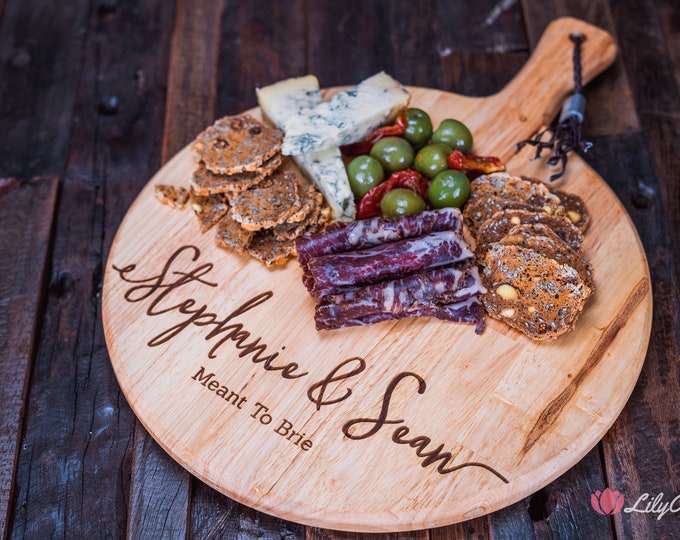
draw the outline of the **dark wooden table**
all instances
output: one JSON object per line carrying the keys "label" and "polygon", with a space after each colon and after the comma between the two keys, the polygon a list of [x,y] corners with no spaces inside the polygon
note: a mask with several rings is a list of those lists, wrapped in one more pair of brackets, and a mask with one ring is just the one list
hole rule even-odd
{"label": "dark wooden table", "polygon": [[141,427],[119,389],[108,357],[102,328],[100,295],[106,258],[115,233],[130,203],[155,171],[213,119],[255,106],[254,88],[287,77],[314,72],[324,86],[352,83],[383,69],[405,84],[431,87],[477,96],[496,92],[521,68],[549,21],[564,14],[582,18],[613,33],[621,50],[616,64],[587,87],[588,108],[585,134],[595,145],[586,158],[621,198],[637,228],[646,251],[653,281],[655,310],[650,346],[641,377],[625,410],[598,446],[570,471],[530,497],[494,514],[440,529],[398,534],[402,538],[680,538],[680,496],[669,513],[622,512],[608,518],[591,509],[590,494],[607,486],[622,492],[629,506],[646,493],[650,501],[661,493],[665,503],[680,495],[680,374],[679,369],[680,179],[680,4],[674,0],[576,0],[568,2],[531,0],[310,2],[304,0],[245,2],[218,0],[0,0],[0,528],[5,538],[350,538],[358,535],[322,530],[280,520],[246,508],[202,484],[169,458]]}

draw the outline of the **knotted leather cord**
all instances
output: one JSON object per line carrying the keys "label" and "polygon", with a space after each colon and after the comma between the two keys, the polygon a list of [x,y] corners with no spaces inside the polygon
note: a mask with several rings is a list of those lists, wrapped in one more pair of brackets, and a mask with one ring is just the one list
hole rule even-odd
{"label": "knotted leather cord", "polygon": [[[565,102],[558,122],[555,127],[550,127],[538,133],[535,137],[521,141],[516,146],[517,151],[527,144],[537,147],[533,159],[538,159],[544,149],[553,149],[553,155],[547,160],[546,167],[555,166],[560,163],[562,167],[560,171],[550,176],[550,181],[554,181],[560,178],[565,172],[569,152],[577,150],[583,153],[588,152],[592,146],[591,142],[583,140],[581,129],[586,100],[583,94],[583,88],[581,74],[581,45],[585,38],[584,34],[572,33],[569,37],[574,44],[573,58],[574,78],[574,94]],[[541,140],[546,133],[551,137],[545,141]]]}

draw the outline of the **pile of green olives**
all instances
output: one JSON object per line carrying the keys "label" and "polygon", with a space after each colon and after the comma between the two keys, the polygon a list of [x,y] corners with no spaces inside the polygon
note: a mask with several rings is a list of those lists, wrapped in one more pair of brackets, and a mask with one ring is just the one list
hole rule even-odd
{"label": "pile of green olives", "polygon": [[360,200],[365,194],[388,178],[393,173],[407,169],[414,169],[429,181],[426,201],[416,192],[402,188],[391,189],[381,198],[380,207],[384,216],[396,216],[420,212],[427,208],[461,207],[469,196],[470,182],[463,172],[448,169],[447,158],[455,149],[469,155],[473,144],[473,137],[468,127],[456,119],[444,119],[435,130],[428,113],[418,108],[408,108],[404,114],[405,125],[403,135],[380,138],[372,147],[369,154],[356,156],[346,167],[351,188],[356,199]]}

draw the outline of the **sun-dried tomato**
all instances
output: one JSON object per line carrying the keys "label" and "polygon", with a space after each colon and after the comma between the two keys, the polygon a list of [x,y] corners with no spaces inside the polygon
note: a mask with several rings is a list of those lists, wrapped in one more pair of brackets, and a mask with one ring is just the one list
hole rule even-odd
{"label": "sun-dried tomato", "polygon": [[362,219],[381,215],[380,203],[385,194],[395,188],[403,188],[410,189],[418,194],[426,200],[429,181],[414,169],[406,169],[394,173],[386,180],[380,184],[374,187],[364,194],[358,203],[356,215],[357,219]]}
{"label": "sun-dried tomato", "polygon": [[494,172],[506,171],[505,167],[499,158],[490,156],[481,156],[469,154],[464,154],[458,150],[454,150],[447,158],[447,164],[450,169],[462,171],[469,177],[473,178],[482,174],[488,174]]}
{"label": "sun-dried tomato", "polygon": [[406,128],[406,119],[405,115],[406,109],[403,109],[397,118],[394,124],[378,128],[370,135],[362,141],[342,146],[340,151],[347,156],[355,156],[368,154],[375,143],[381,139],[390,136],[403,136]]}

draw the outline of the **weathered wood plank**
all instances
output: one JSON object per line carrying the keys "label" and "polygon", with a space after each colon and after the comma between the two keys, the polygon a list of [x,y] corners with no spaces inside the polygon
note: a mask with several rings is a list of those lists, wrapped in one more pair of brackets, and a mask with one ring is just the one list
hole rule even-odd
{"label": "weathered wood plank", "polygon": [[[471,96],[484,96],[500,91],[522,67],[528,58],[527,42],[522,31],[520,7],[514,3],[483,2],[481,6],[476,3],[470,15],[477,18],[475,23],[469,22],[469,17],[457,10],[465,10],[473,4],[462,6],[439,1],[436,21],[429,21],[438,27],[436,50],[438,54],[439,77],[437,83],[441,89]],[[490,538],[489,515],[430,531],[430,538],[434,540],[457,539],[482,540]],[[423,86],[435,84],[430,78]],[[449,31],[449,27],[456,27],[456,32]],[[465,25],[460,25],[457,21],[466,21]],[[451,110],[451,116],[455,118],[456,112]],[[469,31],[461,31],[463,27]]]}
{"label": "weathered wood plank", "polygon": [[[529,498],[490,516],[492,537],[506,538],[535,536],[539,538],[556,536],[563,537],[582,531],[592,531],[593,537],[608,538],[612,535],[607,522],[600,520],[590,507],[589,498],[594,489],[601,489],[602,467],[598,453],[593,451],[581,462],[560,478]],[[573,5],[568,8],[548,3],[523,2],[524,18],[530,45],[533,49],[546,27],[553,18],[565,15],[576,16],[609,30],[612,25],[606,26],[606,7],[601,3],[583,3],[583,7]],[[611,67],[606,76],[601,76],[599,80],[607,87],[603,93],[591,92],[592,85],[596,85],[598,80],[587,87],[589,103],[587,134],[603,129],[607,132],[631,128],[612,121],[604,111],[612,111],[611,88],[625,85],[625,80],[611,73]],[[593,108],[596,113],[591,115]]]}
{"label": "weathered wood plank", "polygon": [[54,177],[40,177],[25,181],[0,177],[0,296],[0,404],[0,511],[0,537],[6,537],[11,523],[10,513],[18,448],[22,431],[22,421],[41,308],[44,297],[45,271],[58,188],[58,179]]}
{"label": "weathered wood plank", "polygon": [[[336,531],[325,529],[311,527],[307,529],[306,540],[427,540],[430,536],[429,531],[425,530],[419,531],[380,534],[374,533],[356,533]],[[434,536],[433,540],[438,537]]]}
{"label": "weathered wood plank", "polygon": [[[177,93],[177,85],[182,83],[181,77],[198,75],[205,67],[200,62],[208,57],[198,57],[192,73],[176,72],[180,79],[169,86],[166,97],[164,90],[169,71],[165,54],[169,49],[171,55],[181,49],[181,27],[187,20],[175,21],[176,6],[169,7],[167,3],[147,2],[137,24],[151,24],[149,29],[138,29],[143,33],[150,33],[149,38],[158,40],[158,46],[149,50],[142,66],[134,71],[134,81],[141,98],[146,93],[152,100],[145,109],[149,116],[145,146],[139,149],[148,151],[150,145],[157,158],[147,161],[137,152],[128,147],[123,149],[133,163],[144,164],[131,179],[120,187],[127,188],[127,195],[121,205],[116,205],[115,219],[107,225],[107,240],[112,241],[120,220],[139,188],[145,184],[158,166],[183,144],[189,131],[196,125],[196,119]],[[188,527],[187,520],[190,496],[190,475],[155,443],[139,422],[135,422],[132,456],[127,532],[132,537],[184,538]],[[115,6],[105,14],[113,30],[120,25],[125,25],[132,7],[119,8]],[[132,90],[127,86],[110,93],[104,97],[104,103]],[[126,116],[135,108],[120,111]],[[111,183],[112,190],[119,188],[118,183]],[[121,62],[120,69],[131,69]],[[111,46],[124,48],[123,42]],[[197,95],[203,95],[204,89],[200,89]],[[163,115],[168,127],[164,129]],[[184,68],[189,59],[184,57]],[[155,12],[160,12],[161,18],[156,17]],[[198,106],[206,105],[204,99]],[[114,111],[113,117],[118,116],[118,111]],[[136,109],[142,104],[135,103]]]}
{"label": "weathered wood plank", "polygon": [[[454,52],[441,59],[441,69],[443,73],[442,82],[443,89],[468,96],[487,96],[498,92],[507,84],[526,62],[529,56],[527,52],[492,53],[462,51],[464,52]],[[479,73],[484,73],[483,78]],[[451,116],[455,116],[454,110]]]}
{"label": "weathered wood plank", "polygon": [[[329,5],[326,10],[311,10],[309,14],[310,41],[309,52],[310,71],[318,76],[323,86],[351,84],[384,68],[404,84],[438,88],[472,96],[489,95],[501,89],[521,67],[528,57],[525,37],[519,33],[521,14],[514,5],[498,9],[493,2],[482,2],[469,9],[456,4],[432,1],[401,6],[391,3],[390,8],[377,2],[367,3],[355,2],[350,10],[346,4]],[[484,517],[429,532],[431,539],[466,538],[488,538],[488,519]],[[308,538],[355,538],[352,534],[313,528],[307,530]],[[406,537],[419,538],[426,532],[415,532]],[[469,22],[469,14],[476,18]],[[464,19],[465,25],[457,24]]]}
{"label": "weathered wood plank", "polygon": [[128,535],[133,538],[149,538],[182,539],[187,537],[188,525],[187,521],[190,495],[190,478],[188,473],[166,453],[161,449],[138,422],[135,431],[133,466],[128,528]]}
{"label": "weathered wood plank", "polygon": [[[469,71],[462,72],[458,63],[460,58],[499,57],[503,53],[526,50],[526,42],[519,25],[521,13],[515,3],[499,10],[495,2],[486,0],[469,4],[429,1],[405,4],[370,2],[360,2],[329,4],[325,10],[309,10],[309,70],[317,75],[324,86],[353,84],[378,71],[385,70],[404,84],[437,88],[472,95],[479,95],[499,89],[511,77],[503,78],[502,83],[486,80],[487,76],[494,78],[495,72],[485,72],[485,77],[479,77],[481,65],[473,63],[468,65]],[[470,92],[466,85],[480,84],[493,90]]]}
{"label": "weathered wood plank", "polygon": [[245,538],[254,538],[266,540],[292,540],[305,538],[305,526],[279,519],[239,504],[202,483],[194,478],[195,485],[193,495],[198,500],[192,507],[190,538],[202,539]]}
{"label": "weathered wood plank", "polygon": [[602,490],[604,481],[598,447],[595,448],[582,460],[566,473],[531,496],[511,506],[490,515],[491,533],[493,539],[534,538],[596,538],[601,539],[614,538],[608,520],[593,511],[590,504],[590,495],[598,489]]}
{"label": "weathered wood plank", "polygon": [[[589,136],[596,136],[620,133],[629,133],[639,129],[639,124],[634,104],[629,91],[628,78],[620,56],[605,74],[594,80],[586,87],[585,94],[588,101],[584,126]],[[548,24],[557,17],[570,16],[582,19],[607,31],[617,38],[615,27],[608,0],[571,0],[567,2],[555,1],[541,2],[521,0],[528,39],[531,47],[535,46]],[[571,65],[564,68],[571,69]]]}
{"label": "weathered wood plank", "polygon": [[658,11],[658,19],[661,27],[662,33],[661,37],[665,43],[669,61],[674,69],[675,82],[676,86],[680,87],[680,30],[678,26],[680,19],[680,6],[677,2],[661,1],[656,3],[656,7]]}
{"label": "weathered wood plank", "polygon": [[163,138],[162,159],[163,164],[187,144],[215,118],[215,105],[219,51],[220,24],[224,0],[209,2],[197,0],[177,0],[175,22],[171,45],[168,90]]}
{"label": "weathered wood plank", "polygon": [[[680,356],[678,310],[678,271],[673,259],[674,232],[662,200],[662,182],[673,181],[656,171],[663,171],[652,159],[654,151],[649,148],[651,143],[642,133],[624,137],[594,139],[599,151],[589,158],[626,205],[646,249],[654,290],[654,317],[648,354],[638,383],[625,409],[602,442],[607,472],[607,486],[624,494],[626,507],[633,507],[639,497],[647,495],[649,499],[639,505],[642,509],[660,493],[664,494],[663,501],[668,502],[677,495],[678,476],[677,459],[680,437],[677,428],[680,388],[677,360]],[[622,512],[613,517],[618,538],[672,538],[677,530],[677,515],[669,514],[657,520],[657,513]],[[674,204],[677,212],[677,198]]]}
{"label": "weathered wood plank", "polygon": [[[379,2],[354,2],[349,6],[345,3],[329,4],[325,10],[309,10],[309,71],[317,75],[323,86],[345,85],[354,83],[381,70],[385,70],[404,84],[454,90],[455,82],[461,83],[461,78],[451,74],[450,66],[458,66],[461,55],[458,50],[454,55],[454,49],[461,44],[451,32],[444,31],[441,14],[436,12],[447,10],[447,4],[439,5],[432,1],[406,5],[390,4],[391,9]],[[348,539],[358,537],[353,534],[308,527],[307,537],[311,539]],[[435,530],[433,538],[451,538],[457,536],[458,531],[447,527]],[[428,533],[423,531],[410,533],[412,538],[421,538]],[[375,538],[390,537],[389,535],[370,535]],[[483,528],[485,523],[484,518],[480,522]]]}
{"label": "weathered wood plank", "polygon": [[437,26],[436,43],[439,50],[449,48],[459,51],[474,51],[501,54],[513,52],[525,52],[527,48],[526,36],[523,25],[521,6],[517,1],[485,0],[478,2],[450,2],[439,0],[436,5],[435,22]]}
{"label": "weathered wood plank", "polygon": [[430,540],[490,540],[489,516],[484,516],[445,527],[429,530],[429,536]]}
{"label": "weathered wood plank", "polygon": [[77,80],[80,68],[84,36],[90,1],[86,0],[58,4],[36,0],[7,0],[0,23],[0,96],[0,170],[2,175],[26,178],[41,175],[61,176],[68,148]]}
{"label": "weathered wood plank", "polygon": [[[639,134],[620,138],[597,137],[603,134],[628,133],[640,126],[635,111],[626,107],[620,110],[615,104],[620,98],[613,99],[612,95],[618,95],[619,90],[609,86],[607,76],[593,82],[588,88],[589,108],[586,127],[588,134],[595,137],[596,149],[587,157],[598,168],[626,202],[646,244],[659,246],[647,252],[657,285],[656,304],[657,310],[652,348],[638,389],[634,394],[632,403],[604,442],[608,465],[614,472],[609,485],[623,490],[629,504],[629,499],[644,492],[654,492],[665,489],[666,493],[673,493],[673,487],[677,487],[677,475],[657,483],[657,479],[665,479],[670,465],[667,465],[677,447],[677,432],[674,429],[672,409],[677,406],[677,401],[666,403],[668,409],[663,410],[657,402],[657,394],[677,396],[677,367],[674,361],[679,356],[677,336],[678,335],[677,297],[677,257],[674,262],[667,262],[677,250],[674,251],[675,239],[668,240],[668,235],[678,230],[677,188],[671,180],[678,177],[677,147],[671,146],[666,141],[677,140],[677,109],[667,98],[672,97],[664,74],[668,66],[660,66],[658,60],[645,58],[652,61],[652,68],[644,68],[642,59],[636,60],[628,67],[628,75],[644,74],[640,82],[636,81],[635,95],[649,139]],[[110,83],[104,76],[101,83],[96,83],[92,78],[87,84],[100,84],[98,99],[87,104],[95,109],[100,105],[101,123],[96,123],[98,129],[108,122],[102,132],[106,132],[107,146],[103,151],[96,145],[95,151],[100,155],[83,157],[93,150],[93,145],[86,145],[83,133],[96,124],[87,118],[86,103],[81,103],[78,108],[86,123],[75,133],[72,154],[78,158],[79,164],[72,166],[66,180],[65,196],[77,198],[79,204],[62,202],[61,211],[77,211],[89,205],[97,210],[87,210],[84,215],[72,221],[61,215],[58,223],[59,240],[57,246],[60,251],[55,257],[55,269],[43,332],[49,337],[43,338],[39,355],[42,366],[38,384],[30,393],[45,392],[48,379],[55,380],[64,373],[65,359],[68,356],[78,359],[77,375],[66,374],[71,385],[57,387],[62,391],[74,392],[83,403],[77,409],[69,409],[58,399],[56,404],[61,414],[83,415],[89,398],[89,406],[93,407],[91,397],[95,384],[95,375],[87,380],[83,358],[92,353],[84,352],[88,343],[95,351],[97,361],[91,361],[87,369],[107,369],[100,359],[105,357],[100,329],[92,330],[93,323],[87,321],[93,316],[80,307],[86,324],[83,325],[83,335],[96,334],[94,338],[84,338],[84,342],[78,344],[74,335],[58,338],[58,318],[62,317],[64,322],[76,313],[75,303],[87,304],[91,300],[96,303],[96,294],[86,285],[93,284],[95,290],[98,282],[97,265],[92,260],[102,248],[94,238],[98,234],[104,237],[104,246],[110,244],[115,227],[110,224],[119,221],[134,192],[149,176],[144,176],[153,171],[162,160],[158,158],[159,152],[169,156],[190,137],[194,120],[198,124],[202,114],[191,118],[190,100],[187,101],[186,116],[175,117],[170,114],[170,104],[173,87],[184,83],[170,81],[165,136],[162,142],[155,138],[152,144],[139,144],[145,130],[147,134],[160,125],[162,115],[154,114],[150,122],[148,110],[141,112],[141,120],[120,120],[121,111],[141,110],[133,105],[131,109],[127,109],[130,96],[125,92],[111,91],[107,85]],[[448,42],[443,45],[434,43],[434,51],[424,45],[424,41],[405,38],[397,44],[404,53],[404,64],[425,57],[428,61],[416,67],[402,67],[397,61],[390,65],[396,65],[397,71],[392,74],[404,77],[407,83],[441,87],[476,96],[498,87],[488,83],[488,79],[502,79],[503,64],[510,57],[518,68],[525,53],[515,48],[516,42],[491,30],[488,33],[500,52],[504,44],[510,44],[510,50],[516,52],[497,54],[478,50],[486,44],[475,42],[474,51],[456,52],[456,47],[448,52]],[[13,76],[28,68],[33,69],[36,56],[29,54],[29,64],[22,50],[30,50],[19,46],[13,60],[0,66],[0,90],[4,98],[9,95],[8,85],[24,94],[23,97],[13,97],[15,105],[22,98],[25,102],[48,100],[55,109],[50,112],[58,114],[50,116],[44,110],[41,112],[43,120],[49,122],[47,134],[31,134],[32,139],[23,139],[26,145],[21,154],[6,154],[0,149],[0,173],[8,174],[21,169],[31,174],[44,173],[61,174],[66,154],[58,148],[67,149],[73,96],[64,91],[68,78],[61,79],[64,70],[77,75],[78,61],[58,71],[60,79],[49,86],[31,88],[25,81],[10,81],[2,75],[6,72]],[[673,15],[677,7],[670,2],[658,2],[659,12],[669,16],[659,18],[651,17],[651,24],[637,22],[636,6],[631,1],[619,5],[618,12],[619,23],[615,28],[631,49],[624,58],[644,58],[645,56],[635,44],[646,43],[651,35],[655,46],[649,52],[660,53],[663,64],[671,54],[670,70],[673,70],[672,54],[677,54],[672,44]],[[214,538],[227,531],[238,531],[243,535],[276,535],[277,526],[268,525],[264,529],[257,524],[258,517],[243,509],[241,517],[232,519],[224,529],[217,522],[220,519],[226,522],[223,512],[229,512],[233,503],[202,484],[193,490],[192,497],[202,500],[193,506],[195,513],[205,511],[204,502],[213,498],[216,502],[216,509],[201,517],[200,525],[192,523],[192,532],[197,537],[209,536],[209,530],[214,532]],[[277,62],[271,63],[266,56],[274,54],[272,51],[263,53],[253,48],[241,54],[246,59],[256,61],[252,72],[247,61],[221,58],[222,69],[238,64],[242,74],[233,78],[236,89],[243,79],[251,78],[248,84],[254,87],[255,72],[270,70],[262,77],[262,84],[290,75],[291,73],[277,66],[289,61],[300,69],[296,74],[307,72],[297,52],[289,57],[286,52]],[[37,454],[34,457],[36,470],[43,474],[48,466],[62,466],[62,474],[72,473],[74,478],[83,478],[83,475],[78,476],[75,453],[68,453],[68,459],[63,457],[67,451],[58,449],[54,455],[48,451],[48,445],[74,442],[74,436],[59,435],[49,441],[46,434],[39,445],[35,445],[35,419],[29,421],[34,427],[29,439]],[[381,70],[384,66],[363,57],[355,60],[359,65],[352,67],[352,55],[346,52],[349,48],[337,47],[338,66],[325,60],[323,55],[330,55],[329,51],[315,55],[321,72],[329,75],[328,81],[322,78],[322,84],[347,84],[347,73],[358,73],[362,69],[371,74],[372,64]],[[619,538],[641,534],[644,537],[656,536],[668,530],[666,525],[673,518],[668,516],[656,524],[654,516],[619,516],[616,518],[619,527]],[[254,95],[250,86],[247,93],[244,85],[236,94],[220,97],[221,113],[235,112],[254,105]],[[132,75],[141,94],[130,99],[131,102],[138,103],[142,96],[149,96],[148,84],[156,88],[152,91],[159,95],[163,92],[158,88],[162,76],[150,78],[157,81],[149,83],[149,72],[146,69]],[[102,205],[105,201],[106,225],[100,224],[90,227],[96,229],[91,238],[86,240],[86,249],[78,243],[86,235],[82,234],[78,237],[70,228],[84,227],[88,219],[101,219]],[[22,3],[8,0],[5,7],[5,17],[0,21],[2,37],[0,37],[0,44],[9,42],[6,30],[7,14],[12,9],[12,13],[24,13],[30,17]],[[476,528],[474,534],[469,529],[460,531],[461,525],[430,533],[434,537],[475,537],[485,528]],[[130,441],[131,414],[125,405],[114,405],[124,418],[119,422],[121,432],[116,435],[124,441]],[[141,461],[150,441],[138,439],[135,446],[138,457],[135,458],[136,465],[147,467],[135,474],[146,477],[154,460]],[[99,413],[111,404],[110,398],[100,396],[113,393],[110,385],[110,371],[103,378],[105,382],[99,390]],[[118,470],[120,482],[113,488],[125,493],[128,481],[125,478],[131,472],[128,453]],[[496,2],[501,15],[494,14],[495,4],[491,10],[474,7],[487,16],[508,17],[507,5],[512,13],[515,2]],[[98,457],[97,459],[84,460],[89,466],[86,474],[96,477],[95,470],[103,465],[110,466],[111,454]],[[177,508],[186,508],[186,502],[176,505],[179,499],[163,506],[147,505],[145,508],[153,514],[160,508],[159,514],[177,512]],[[72,40],[52,40],[60,48],[80,53],[80,48],[73,44],[85,34],[74,33]],[[227,35],[238,37],[223,47],[223,52],[231,52],[238,49],[237,39],[248,38],[246,29],[238,29]],[[150,484],[165,487],[158,492],[158,500],[168,496],[170,486],[176,485],[173,480],[161,481],[157,475]],[[47,409],[53,406],[56,390],[48,391],[46,397],[38,400],[33,408]],[[88,181],[80,176],[93,178],[97,183],[90,192],[85,193],[82,185],[77,190],[72,183]],[[433,57],[443,67],[436,75],[428,75],[429,61]],[[660,95],[646,88],[646,84],[656,84],[658,76],[665,81]],[[115,497],[118,512],[125,513],[126,497],[117,493]],[[160,454],[155,460],[161,475],[166,474],[164,471],[177,465],[163,463]],[[57,136],[57,148],[42,149],[42,142],[49,140],[50,134]],[[138,531],[160,531],[158,524],[141,523]],[[57,24],[54,17],[44,17],[46,20],[36,22],[43,29]],[[585,12],[587,16],[597,19],[603,15],[596,6]],[[63,9],[59,20],[71,23],[76,19],[68,19],[71,6]],[[104,8],[97,16],[115,17],[115,9]],[[632,155],[651,152],[654,160],[647,160],[645,157],[629,157],[626,153],[630,152]],[[86,505],[85,512],[78,517],[85,520],[83,516],[91,517],[93,504]],[[63,419],[60,420],[55,412],[51,417],[58,420],[55,431],[63,430]],[[16,528],[15,536],[25,535],[30,536],[28,528]],[[130,174],[131,178],[114,184],[111,178]],[[122,80],[129,81],[131,75],[123,70],[116,73]],[[415,8],[428,13],[431,3],[415,5]],[[66,257],[65,248],[78,252],[78,258]],[[21,119],[17,121],[21,126],[15,128],[27,134],[29,130]],[[575,10],[583,8],[569,6],[564,9],[573,15],[581,16]],[[115,47],[125,38],[107,37]],[[24,466],[22,480],[28,479],[31,467]],[[483,58],[491,70],[478,67],[479,58]],[[75,273],[70,270],[87,261],[86,268]],[[40,156],[34,159],[27,152],[40,148]],[[257,21],[253,28],[267,28],[266,21]],[[56,498],[53,492],[46,498],[53,508]],[[103,41],[98,43],[99,53],[106,57]],[[414,21],[414,28],[423,29],[426,25],[421,21]],[[659,42],[658,28],[662,28],[665,45]],[[91,446],[89,450],[80,446],[83,455],[93,455]],[[30,529],[31,532],[48,532],[49,527]],[[207,93],[194,98],[196,101],[205,101],[208,97]],[[612,166],[622,155],[627,155],[620,165]],[[531,2],[532,9],[538,10],[543,4]],[[453,37],[448,39],[461,40],[457,27]],[[531,520],[528,510],[521,513],[522,518]],[[38,78],[37,70],[27,78],[36,81]],[[141,145],[140,152],[131,151],[133,145]],[[47,350],[49,344],[54,343],[55,354]],[[291,532],[286,527],[280,529],[282,536]],[[51,364],[54,374],[47,374],[47,364]],[[240,11],[243,20],[247,20],[245,7]],[[30,501],[30,508],[37,508],[37,500]],[[63,520],[66,514],[62,509],[56,509]],[[540,521],[537,530],[548,532]],[[629,25],[640,24],[644,28],[631,29]],[[58,483],[62,491],[71,484]],[[75,513],[69,516],[70,524],[75,522]],[[370,7],[363,8],[363,13],[373,13]],[[9,56],[5,56],[6,49],[0,48],[3,60]],[[146,13],[150,21],[158,14]],[[18,148],[21,144],[13,140],[12,148]],[[675,68],[675,86],[678,85],[677,67]],[[83,427],[83,422],[74,422],[74,427]],[[539,507],[540,497],[535,499],[534,507]],[[0,17],[5,0],[0,0]],[[26,31],[22,36],[31,36],[36,33]],[[52,532],[64,531],[63,524]],[[11,120],[10,124],[16,123],[16,109],[13,112],[15,120]],[[102,178],[108,179],[105,190]],[[186,129],[181,124],[182,120],[188,123]],[[141,157],[144,152],[148,152],[146,160]],[[414,45],[413,52],[409,55],[409,47]],[[118,198],[120,203],[112,203],[113,198]],[[402,28],[393,20],[394,28]],[[46,413],[34,410],[33,415]],[[195,43],[192,47],[200,48],[201,44]],[[382,50],[382,45],[377,45],[377,52]],[[224,83],[224,89],[229,88],[230,83]],[[135,56],[143,49],[135,49]],[[592,3],[581,3],[585,8]],[[111,486],[110,479],[103,485]],[[379,36],[373,35],[376,44]],[[119,532],[123,530],[120,525],[116,528]],[[661,97],[661,107],[656,98]],[[70,500],[72,506],[77,497]],[[345,35],[352,36],[348,29]],[[601,94],[598,85],[603,85]],[[177,106],[182,106],[181,97]],[[199,62],[193,68],[198,70]],[[128,124],[135,124],[134,130]],[[141,490],[135,496],[142,496]],[[31,146],[29,142],[39,142]],[[144,502],[140,497],[136,502]],[[20,511],[17,515],[24,519]],[[644,439],[648,436],[653,442]],[[169,125],[176,121],[175,127]],[[255,41],[256,34],[250,40]],[[440,29],[435,34],[441,35]],[[117,97],[117,102],[110,98]],[[633,176],[630,171],[637,171]],[[107,192],[106,198],[101,193]],[[384,51],[375,54],[386,54]],[[623,17],[631,17],[624,21]],[[105,499],[105,503],[113,499]],[[39,16],[44,16],[44,11]]]}
{"label": "weathered wood plank", "polygon": [[[301,0],[295,0],[286,3],[268,0],[252,4],[236,1],[227,2],[223,11],[219,41],[220,45],[218,68],[218,90],[216,112],[218,117],[242,112],[257,105],[255,89],[282,79],[306,74],[308,67],[305,57],[305,27],[308,23],[305,7],[306,3]],[[309,10],[316,10],[319,6],[310,5]]]}
{"label": "weathered wood plank", "polygon": [[[437,60],[437,49],[421,38],[425,32],[436,30],[427,26],[432,23],[435,9],[434,1],[424,1],[411,5],[411,9],[420,11],[421,17],[409,16],[405,5],[383,2],[363,2],[355,0],[349,2],[329,3],[324,10],[310,9],[308,14],[309,22],[309,70],[318,76],[322,86],[330,86],[354,84],[379,71],[384,70],[405,84],[425,84],[427,78],[430,82],[436,70],[425,72],[425,66]],[[418,70],[412,61],[417,58],[421,73],[420,80],[412,75]],[[402,50],[406,51],[405,57],[396,54]]]}
{"label": "weathered wood plank", "polygon": [[[668,38],[668,27],[678,23],[665,19],[665,15],[677,14],[677,2],[661,1],[641,4],[629,1],[613,4],[613,12],[624,63],[644,135],[628,138],[598,158],[601,169],[607,169],[606,177],[625,201],[645,246],[655,289],[655,313],[649,350],[640,380],[627,408],[604,442],[609,484],[626,496],[626,506],[633,506],[639,497],[648,496],[647,503],[663,492],[666,504],[679,493],[680,475],[677,458],[680,446],[680,434],[677,427],[680,408],[680,375],[679,371],[680,299],[678,276],[680,272],[680,187],[677,180],[680,174],[680,94],[677,73],[677,51],[673,51],[674,38]],[[652,538],[670,538],[677,534],[677,513],[660,517],[655,513],[623,512],[613,518],[619,537]]]}
{"label": "weathered wood plank", "polygon": [[[68,152],[58,150],[69,157],[56,219],[51,282],[32,379],[24,442],[18,464],[18,480],[13,537],[121,537],[126,533],[134,417],[120,392],[109,361],[99,315],[99,294],[106,253],[121,217],[136,193],[159,163],[165,84],[164,52],[168,46],[172,10],[160,8],[166,3],[149,1],[133,5],[104,4],[90,11],[87,40],[75,108],[74,129]],[[32,144],[30,139],[23,141],[29,150]],[[61,65],[61,78],[68,71]],[[51,104],[58,110],[61,101]]]}

